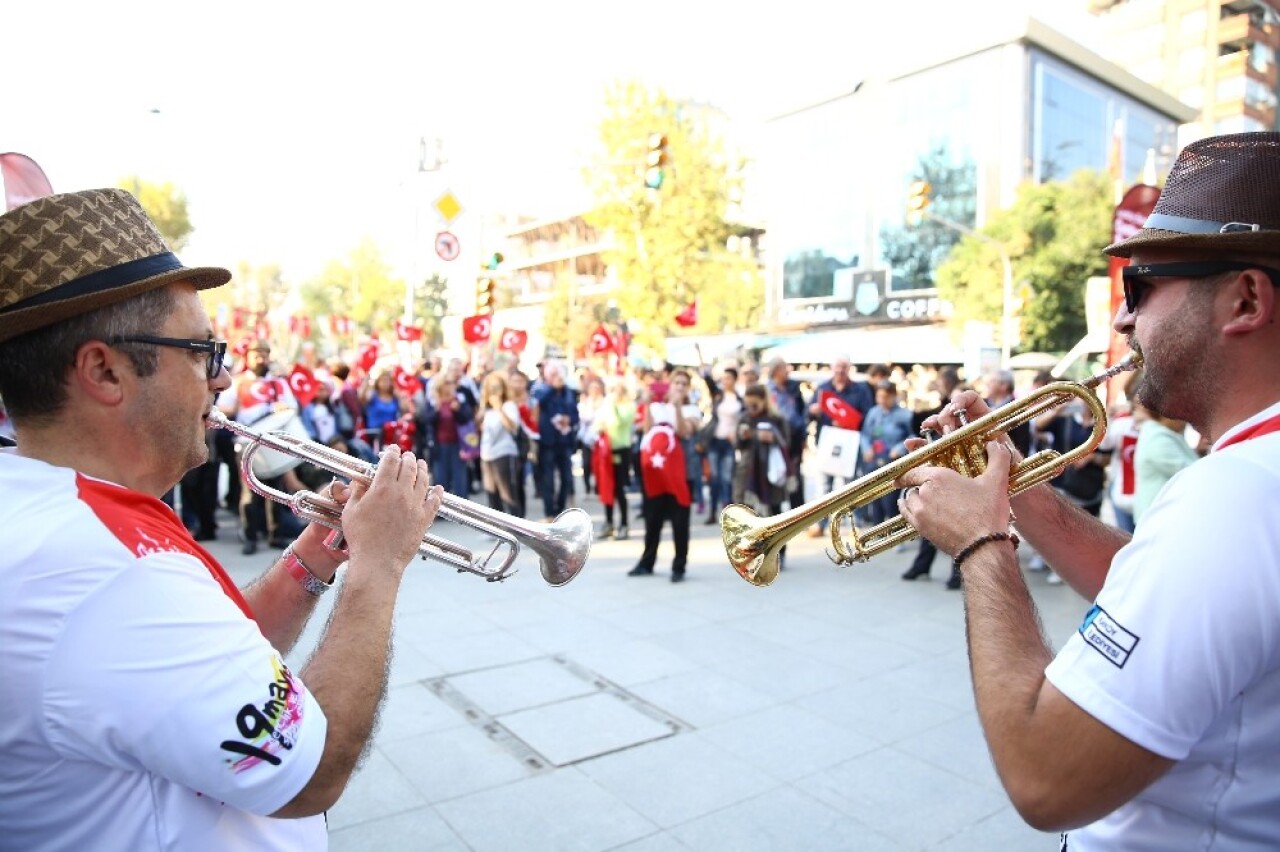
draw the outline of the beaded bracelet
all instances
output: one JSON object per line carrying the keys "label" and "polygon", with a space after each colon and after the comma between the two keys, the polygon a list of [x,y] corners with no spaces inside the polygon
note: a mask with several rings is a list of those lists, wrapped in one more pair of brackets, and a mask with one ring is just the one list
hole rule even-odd
{"label": "beaded bracelet", "polygon": [[958,552],[953,559],[953,569],[958,571],[965,560],[974,552],[988,543],[1002,541],[1010,541],[1016,551],[1021,541],[1016,534],[1011,532],[995,532],[980,537]]}

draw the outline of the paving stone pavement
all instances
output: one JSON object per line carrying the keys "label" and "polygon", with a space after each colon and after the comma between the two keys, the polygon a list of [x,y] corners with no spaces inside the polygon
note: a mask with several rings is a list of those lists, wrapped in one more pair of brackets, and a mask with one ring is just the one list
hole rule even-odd
{"label": "paving stone pavement", "polygon": [[[695,512],[687,582],[669,583],[670,533],[663,540],[655,576],[626,577],[642,548],[637,525],[628,541],[598,540],[581,575],[561,589],[543,584],[531,553],[522,552],[517,575],[494,584],[431,561],[411,565],[399,596],[389,690],[373,748],[329,818],[333,850],[628,850],[1055,850],[1058,838],[1029,829],[1008,804],[989,759],[974,709],[964,645],[961,594],[943,588],[950,567],[940,555],[929,580],[900,580],[918,545],[848,568],[837,568],[824,556],[825,539],[797,538],[790,544],[786,571],[767,589],[741,581],[725,560],[718,530]],[[1049,586],[1043,573],[1026,573],[1051,642],[1058,648],[1079,623],[1087,603],[1065,586]],[[279,552],[270,548],[242,557],[232,518],[223,515],[219,539],[210,548],[240,584],[254,578]],[[301,668],[326,620],[321,610],[289,658]],[[480,548],[478,532],[441,522],[433,533]],[[580,500],[600,531],[602,511],[594,496]]]}

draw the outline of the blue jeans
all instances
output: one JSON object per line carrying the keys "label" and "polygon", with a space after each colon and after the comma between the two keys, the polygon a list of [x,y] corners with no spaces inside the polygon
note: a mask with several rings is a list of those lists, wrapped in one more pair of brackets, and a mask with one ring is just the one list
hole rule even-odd
{"label": "blue jeans", "polygon": [[710,479],[709,496],[710,510],[713,515],[717,508],[729,505],[732,501],[732,485],[735,462],[735,453],[732,444],[726,439],[712,438],[707,453],[710,465]]}
{"label": "blue jeans", "polygon": [[439,443],[435,445],[431,462],[432,483],[441,484],[448,493],[460,497],[467,497],[467,463],[462,460],[459,454],[460,445]]}
{"label": "blue jeans", "polygon": [[[543,502],[546,517],[555,517],[565,510],[573,487],[572,455],[575,447],[565,444],[540,445],[538,451],[538,474],[539,492]],[[555,482],[558,475],[559,483]]]}

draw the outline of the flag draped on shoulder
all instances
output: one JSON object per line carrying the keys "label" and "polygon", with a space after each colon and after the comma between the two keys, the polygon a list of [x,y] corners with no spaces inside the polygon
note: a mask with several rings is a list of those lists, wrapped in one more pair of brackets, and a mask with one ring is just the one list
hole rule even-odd
{"label": "flag draped on shoulder", "polygon": [[672,424],[660,423],[651,428],[644,436],[641,443],[641,466],[642,482],[646,496],[652,497],[664,494],[672,494],[681,506],[691,506],[691,498],[685,471],[685,459],[683,449]]}
{"label": "flag draped on shoulder", "polygon": [[603,505],[611,507],[614,503],[615,483],[612,456],[612,449],[609,436],[606,431],[601,430],[594,445],[592,457],[592,471],[596,479],[598,495]]}
{"label": "flag draped on shoulder", "polygon": [[842,428],[854,430],[859,430],[863,417],[862,413],[848,403],[835,393],[823,390],[820,394],[820,409],[832,420],[832,425]]}

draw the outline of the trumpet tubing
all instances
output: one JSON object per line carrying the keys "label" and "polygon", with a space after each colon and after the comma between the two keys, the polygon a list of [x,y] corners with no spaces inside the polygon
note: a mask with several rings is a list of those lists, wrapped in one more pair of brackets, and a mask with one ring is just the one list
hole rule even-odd
{"label": "trumpet tubing", "polygon": [[[827,555],[839,566],[863,561],[919,535],[900,515],[859,531],[852,520],[855,510],[896,490],[895,480],[911,469],[924,466],[943,466],[973,478],[986,469],[985,445],[991,440],[1006,437],[1011,430],[1073,399],[1081,399],[1094,415],[1094,429],[1083,443],[1068,451],[1042,450],[1011,467],[1008,492],[1012,496],[1052,477],[1058,469],[1090,454],[1101,441],[1107,425],[1106,411],[1093,389],[1114,375],[1140,367],[1141,357],[1136,354],[1107,371],[1082,382],[1059,381],[1043,387],[1014,402],[994,410],[931,443],[812,502],[771,517],[761,517],[749,507],[736,503],[725,508],[721,515],[722,538],[730,564],[747,582],[763,587],[775,581],[779,570],[779,553],[788,540],[829,515],[832,550]],[[847,540],[842,528],[847,521],[850,533]]]}
{"label": "trumpet tubing", "polygon": [[[584,566],[592,543],[592,522],[584,510],[577,508],[566,510],[549,524],[538,524],[502,513],[447,493],[436,517],[470,527],[496,539],[492,548],[482,557],[461,545],[433,535],[425,535],[419,549],[421,558],[439,560],[461,572],[473,573],[490,581],[501,581],[515,572],[512,566],[522,547],[527,547],[539,556],[540,574],[549,585],[560,587],[574,578]],[[247,486],[264,497],[287,506],[300,518],[341,532],[341,504],[310,490],[288,494],[263,483],[253,471],[252,463],[255,453],[263,447],[308,462],[339,477],[367,485],[371,483],[377,466],[286,432],[260,432],[228,419],[214,408],[208,419],[210,427],[226,429],[247,441],[241,457],[241,467]]]}

